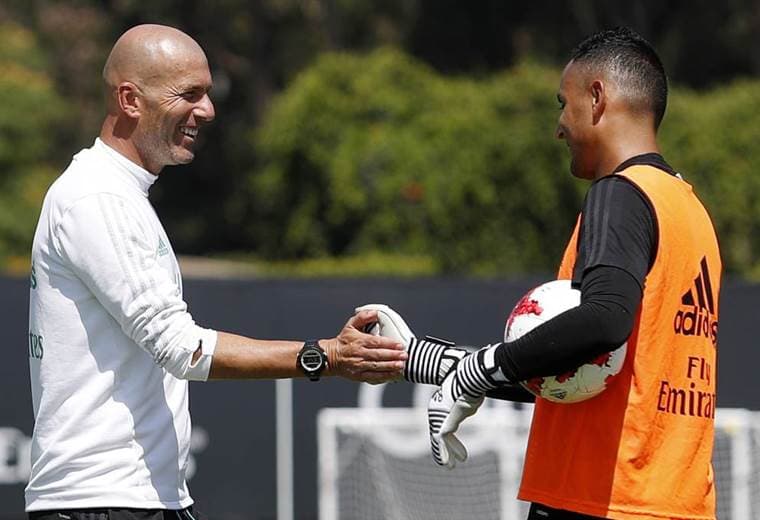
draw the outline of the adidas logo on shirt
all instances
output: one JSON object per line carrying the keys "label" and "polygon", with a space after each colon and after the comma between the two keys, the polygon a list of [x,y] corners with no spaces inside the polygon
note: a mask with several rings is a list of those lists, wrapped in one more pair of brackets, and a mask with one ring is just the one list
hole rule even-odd
{"label": "adidas logo on shirt", "polygon": [[682,309],[677,312],[674,319],[674,333],[686,336],[701,336],[711,339],[714,346],[716,346],[718,322],[716,318],[715,300],[705,257],[700,261],[700,270],[692,285],[682,296],[681,303]]}
{"label": "adidas logo on shirt", "polygon": [[159,237],[159,245],[157,251],[158,256],[163,256],[168,255],[169,251],[167,246],[162,239],[162,238]]}

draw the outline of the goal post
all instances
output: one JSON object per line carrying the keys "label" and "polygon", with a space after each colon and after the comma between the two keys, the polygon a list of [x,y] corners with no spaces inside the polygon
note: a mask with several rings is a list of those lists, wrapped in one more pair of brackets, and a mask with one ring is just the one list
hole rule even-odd
{"label": "goal post", "polygon": [[510,426],[509,414],[485,408],[462,425],[461,434],[468,448],[468,462],[450,471],[435,466],[430,456],[426,414],[424,410],[413,408],[389,408],[367,409],[334,408],[321,410],[318,421],[320,519],[350,519],[355,520],[410,519],[514,518],[521,512],[515,499],[523,449],[521,441],[524,435]]}
{"label": "goal post", "polygon": [[[516,499],[521,476],[523,460],[532,411],[532,406],[519,408],[499,401],[484,407],[462,424],[460,435],[469,452],[469,459],[452,471],[436,466],[431,459],[425,410],[419,407],[403,408],[327,408],[320,411],[318,419],[319,492],[319,520],[364,520],[491,519],[518,520],[527,516],[527,504]],[[736,409],[718,409],[713,460],[718,500],[718,520],[754,520],[760,517],[760,412]]]}

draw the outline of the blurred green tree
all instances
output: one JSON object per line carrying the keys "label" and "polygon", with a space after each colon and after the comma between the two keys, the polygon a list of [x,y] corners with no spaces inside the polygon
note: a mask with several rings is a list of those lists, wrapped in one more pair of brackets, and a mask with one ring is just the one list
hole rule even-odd
{"label": "blurred green tree", "polygon": [[244,229],[262,253],[274,258],[335,255],[383,250],[433,254],[441,272],[502,273],[553,270],[579,207],[583,187],[568,176],[561,144],[552,139],[556,116],[554,95],[559,75],[555,69],[526,64],[482,82],[440,76],[426,66],[397,51],[385,49],[362,56],[342,54],[324,55],[273,104],[272,110],[253,143],[262,158],[261,168],[251,171],[244,197],[251,200],[254,211]]}
{"label": "blurred green tree", "polygon": [[[247,188],[240,195],[252,208],[239,229],[262,254],[274,259],[328,256],[384,251],[433,255],[438,272],[498,274],[553,271],[578,211],[587,185],[569,177],[567,151],[553,136],[557,116],[555,96],[560,70],[527,63],[480,81],[442,76],[425,65],[397,51],[385,49],[363,55],[325,54],[276,99],[259,132],[249,141],[262,161],[248,172]],[[722,242],[726,269],[730,273],[760,278],[760,175],[760,150],[755,145],[760,137],[760,82],[746,80],[702,93],[675,87],[660,134],[665,157],[693,183],[712,213]]]}
{"label": "blurred green tree", "polygon": [[[286,259],[350,254],[375,249],[436,256],[439,269],[448,272],[497,272],[504,274],[552,265],[566,233],[535,212],[553,204],[552,213],[570,221],[583,186],[566,177],[566,156],[550,136],[554,126],[553,100],[558,72],[573,45],[598,28],[629,24],[656,45],[675,84],[704,89],[725,85],[736,76],[760,74],[760,13],[752,0],[732,0],[723,3],[641,0],[621,4],[594,0],[536,0],[532,2],[433,0],[157,0],[148,3],[135,0],[5,0],[0,6],[0,22],[25,32],[37,57],[15,64],[48,80],[52,104],[29,100],[40,90],[9,89],[4,118],[23,111],[25,121],[11,118],[18,127],[41,129],[18,149],[9,129],[0,136],[19,164],[35,156],[34,165],[14,170],[4,165],[2,187],[24,197],[5,196],[0,212],[13,216],[21,213],[13,205],[39,197],[53,174],[62,170],[74,152],[91,143],[102,118],[100,71],[112,41],[125,29],[137,23],[167,23],[188,31],[206,48],[214,74],[217,123],[203,135],[195,163],[163,176],[150,195],[180,252],[200,254],[243,250]],[[731,272],[759,274],[755,241],[754,153],[749,145],[758,135],[751,115],[753,82],[698,92],[675,89],[662,133],[670,161],[688,172],[714,209]],[[16,225],[3,224],[0,250],[27,250],[31,235]],[[66,106],[66,124],[43,124]],[[358,52],[365,54],[320,57],[323,52]],[[484,242],[500,254],[481,255]],[[389,44],[399,51],[370,52]],[[44,145],[35,153],[28,153],[38,140]],[[478,207],[479,214],[458,211]]]}
{"label": "blurred green tree", "polygon": [[46,58],[34,34],[18,25],[6,22],[0,25],[0,92],[0,99],[6,100],[0,105],[0,192],[0,260],[8,260],[13,256],[16,269],[28,268],[28,256],[31,239],[44,192],[57,173],[56,169],[50,163],[50,155],[54,144],[49,136],[57,134],[57,127],[63,124],[66,113],[64,101],[56,92],[51,78],[47,75]]}
{"label": "blurred green tree", "polygon": [[737,80],[731,84],[711,91],[699,93],[679,88],[673,93],[661,134],[663,151],[675,167],[682,170],[686,180],[693,184],[710,211],[718,231],[724,265],[728,273],[760,280],[760,174],[760,149],[757,145],[760,140],[760,81]]}

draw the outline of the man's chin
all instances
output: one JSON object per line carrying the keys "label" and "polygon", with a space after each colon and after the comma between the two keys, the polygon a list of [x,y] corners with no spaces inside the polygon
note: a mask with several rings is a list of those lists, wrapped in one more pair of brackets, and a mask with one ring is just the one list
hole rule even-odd
{"label": "man's chin", "polygon": [[194,152],[186,149],[183,149],[174,153],[172,158],[173,160],[173,164],[177,165],[188,164],[192,162],[194,158]]}
{"label": "man's chin", "polygon": [[573,177],[577,178],[581,178],[583,177],[579,175],[579,172],[575,162],[571,161],[570,166],[570,172]]}
{"label": "man's chin", "polygon": [[570,168],[570,172],[572,176],[579,179],[588,180],[592,180],[594,177],[594,173],[586,171],[579,167],[577,165],[575,162],[571,162]]}

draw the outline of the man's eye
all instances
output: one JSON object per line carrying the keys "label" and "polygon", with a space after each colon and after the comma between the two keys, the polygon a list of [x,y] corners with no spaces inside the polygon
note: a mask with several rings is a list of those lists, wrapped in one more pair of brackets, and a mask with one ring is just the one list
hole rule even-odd
{"label": "man's eye", "polygon": [[202,97],[201,93],[197,91],[189,91],[181,94],[181,97],[189,101],[196,101]]}

